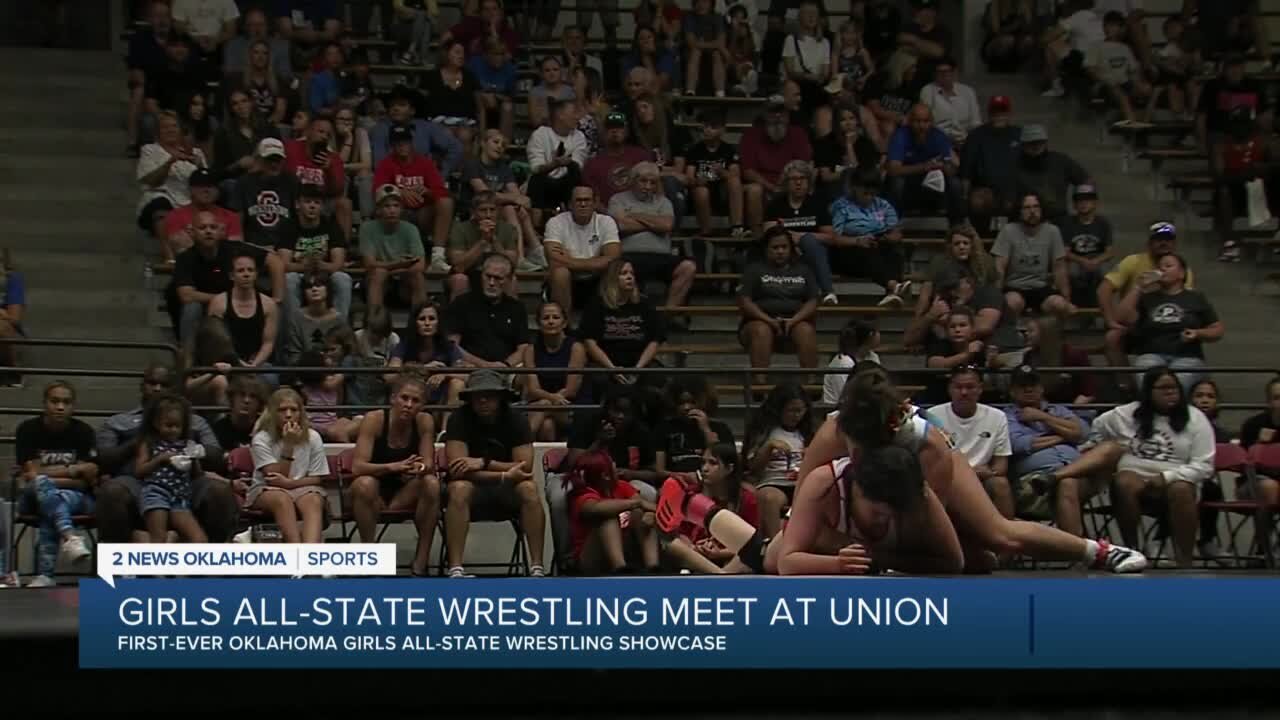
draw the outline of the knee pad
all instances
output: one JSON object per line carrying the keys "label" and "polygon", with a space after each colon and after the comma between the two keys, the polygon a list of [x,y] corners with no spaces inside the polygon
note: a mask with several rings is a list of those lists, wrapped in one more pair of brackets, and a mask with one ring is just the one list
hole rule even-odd
{"label": "knee pad", "polygon": [[743,548],[737,553],[737,557],[756,574],[764,574],[765,551],[768,545],[763,541],[759,530],[757,530]]}

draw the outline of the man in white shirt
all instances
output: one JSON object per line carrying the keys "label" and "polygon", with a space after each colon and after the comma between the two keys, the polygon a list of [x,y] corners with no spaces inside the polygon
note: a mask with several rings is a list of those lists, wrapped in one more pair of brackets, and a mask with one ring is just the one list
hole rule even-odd
{"label": "man in white shirt", "polygon": [[595,211],[595,194],[590,186],[580,185],[571,190],[571,209],[553,217],[546,223],[543,245],[550,268],[548,282],[550,299],[560,304],[568,318],[574,306],[584,304],[597,293],[600,278],[610,262],[621,254],[622,248],[617,224],[613,218]]}
{"label": "man in white shirt", "polygon": [[921,89],[920,102],[931,110],[935,125],[956,144],[963,143],[970,131],[982,124],[982,116],[975,92],[971,86],[957,82],[957,68],[954,59],[946,56],[936,62],[935,80]]}
{"label": "man in white shirt", "polygon": [[239,12],[235,0],[174,0],[172,7],[173,20],[179,30],[188,34],[192,37],[205,56],[215,55],[212,59],[216,60],[216,51],[236,34],[236,22],[239,17]]}
{"label": "man in white shirt", "polygon": [[1044,43],[1046,53],[1045,62],[1045,72],[1051,81],[1051,87],[1041,95],[1047,97],[1061,97],[1065,94],[1064,77],[1079,78],[1084,71],[1084,61],[1090,49],[1105,40],[1101,15],[1091,8],[1092,0],[1084,0],[1084,8],[1077,4],[1077,10],[1066,18],[1057,26],[1047,31]]}
{"label": "man in white shirt", "polygon": [[1008,519],[1015,519],[1015,503],[1008,477],[1008,466],[1011,449],[1007,417],[998,409],[978,402],[983,390],[982,377],[977,369],[967,366],[952,371],[947,391],[952,402],[930,408],[929,414],[940,423],[957,449],[967,460],[981,481],[999,512]]}
{"label": "man in white shirt", "polygon": [[527,155],[532,175],[529,180],[529,193],[534,209],[550,210],[566,204],[573,189],[579,184],[582,170],[588,157],[588,144],[585,136],[577,127],[577,115],[576,104],[573,100],[551,101],[549,103],[549,124],[536,129],[527,142]]}

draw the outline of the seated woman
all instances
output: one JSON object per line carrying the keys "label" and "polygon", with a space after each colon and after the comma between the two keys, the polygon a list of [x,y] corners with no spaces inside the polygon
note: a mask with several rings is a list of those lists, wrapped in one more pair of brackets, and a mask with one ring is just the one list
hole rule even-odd
{"label": "seated woman", "polygon": [[935,301],[937,287],[940,282],[963,274],[972,277],[976,286],[985,287],[993,284],[995,280],[995,262],[987,252],[976,230],[967,223],[950,227],[944,253],[933,255],[920,288],[915,310],[917,318],[927,314]]}
{"label": "seated woman", "polygon": [[346,320],[334,307],[329,275],[321,271],[313,271],[305,274],[301,282],[301,307],[291,315],[288,325],[289,332],[284,351],[284,359],[288,366],[299,366],[303,355],[310,351],[323,352],[326,336],[335,329],[348,327]]}
{"label": "seated woman", "polygon": [[222,318],[205,317],[201,322],[194,339],[191,361],[193,366],[214,368],[213,372],[188,375],[184,382],[184,394],[197,405],[227,405],[230,379],[228,371],[239,362],[231,337]]}
{"label": "seated woman", "polygon": [[165,110],[158,114],[156,142],[142,146],[136,169],[136,178],[141,190],[141,196],[137,208],[137,223],[141,229],[161,241],[161,247],[167,262],[172,251],[168,243],[163,241],[163,227],[165,218],[171,210],[191,203],[189,177],[196,169],[206,167],[206,161],[203,151],[193,147],[183,133],[178,116],[174,112]]}
{"label": "seated woman", "polygon": [[785,575],[875,575],[887,570],[924,574],[956,574],[964,568],[964,556],[958,536],[937,496],[926,483],[918,459],[905,448],[890,446],[866,450],[854,461],[843,459],[818,466],[798,489],[786,527],[770,538],[739,516],[727,510],[705,495],[693,494],[676,478],[668,479],[663,486],[656,515],[660,530],[673,533],[684,522],[699,526],[734,556],[723,570],[727,573],[761,573]]}
{"label": "seated woman", "polygon": [[[821,283],[824,272],[829,284],[831,265],[841,270],[842,274],[867,278],[886,289],[886,295],[879,301],[880,306],[901,307],[911,282],[904,279],[904,262],[900,244],[903,237],[897,212],[889,202],[878,195],[881,179],[878,169],[865,169],[849,176],[847,196],[837,199],[831,208],[834,233],[827,247],[813,247],[811,260],[815,265]],[[810,257],[810,249],[805,247],[806,257]],[[823,293],[831,293],[829,286]]]}
{"label": "seated woman", "polygon": [[[776,345],[792,344],[802,367],[817,367],[817,335],[815,321],[818,302],[818,288],[811,268],[797,259],[793,242],[787,229],[779,225],[769,229],[764,236],[765,261],[747,266],[736,299],[744,317],[739,330],[739,338],[749,353],[751,368],[768,368]],[[757,376],[756,382],[765,382],[764,376]]]}
{"label": "seated woman", "polygon": [[[530,408],[528,416],[530,428],[538,441],[555,442],[570,423],[570,413],[546,411],[536,409],[575,404],[589,404],[591,393],[583,389],[583,375],[551,371],[526,375],[524,382],[525,399]],[[525,367],[552,370],[559,368],[580,369],[585,366],[587,355],[586,347],[575,338],[566,334],[567,318],[557,302],[543,302],[538,309],[539,332],[525,350],[523,362]]]}
{"label": "seated woman", "polygon": [[[244,367],[267,368],[276,343],[279,308],[271,298],[257,290],[256,284],[258,273],[255,259],[247,255],[239,255],[232,260],[232,289],[213,298],[208,305],[208,316],[221,319],[230,338],[235,356],[235,364]],[[274,375],[268,375],[263,378],[269,384],[277,384]]]}
{"label": "seated woman", "polygon": [[574,87],[565,79],[560,58],[554,55],[550,55],[543,58],[539,66],[542,82],[528,90],[528,117],[531,127],[536,128],[549,123],[549,100],[576,100]]}
{"label": "seated woman", "polygon": [[1167,368],[1154,368],[1144,372],[1140,400],[1118,407],[1099,416],[1093,424],[1094,433],[1101,439],[1126,442],[1126,451],[1119,461],[1111,495],[1116,519],[1125,542],[1134,545],[1140,541],[1139,526],[1143,511],[1162,506],[1166,508],[1178,567],[1191,567],[1199,520],[1197,505],[1200,485],[1214,473],[1215,444],[1212,426],[1201,412],[1188,404],[1187,397],[1176,375]]}
{"label": "seated woman", "polygon": [[[400,334],[400,343],[393,351],[387,365],[388,369],[401,368],[411,369],[415,368],[425,376],[428,390],[426,401],[428,405],[459,405],[464,376],[442,372],[447,368],[456,367],[462,360],[462,353],[456,345],[449,342],[440,320],[440,311],[437,305],[430,303],[415,307],[410,315],[411,322]],[[440,423],[441,427],[446,423],[447,413]]]}
{"label": "seated woman", "polygon": [[655,429],[657,449],[656,469],[662,476],[675,475],[687,480],[694,478],[702,463],[706,449],[718,443],[735,444],[735,437],[731,428],[724,422],[712,417],[718,409],[705,375],[679,375],[672,380],[666,390],[665,418]]}
{"label": "seated woman", "polygon": [[269,513],[279,527],[284,543],[321,543],[328,499],[323,484],[330,473],[321,435],[311,428],[301,396],[293,389],[281,388],[270,396],[265,410],[259,420],[251,444],[254,473],[244,501],[247,507]]}
{"label": "seated woman", "polygon": [[441,61],[438,68],[424,77],[422,88],[428,97],[427,107],[431,108],[428,119],[445,127],[457,138],[464,148],[470,148],[474,140],[479,117],[477,101],[480,86],[466,65],[466,51],[463,45],[455,40],[445,41],[441,50]]}
{"label": "seated woman", "polygon": [[441,484],[435,466],[435,425],[430,414],[421,411],[427,395],[426,383],[416,374],[404,374],[397,377],[391,392],[392,407],[388,410],[375,410],[366,414],[359,425],[351,470],[355,477],[351,486],[352,511],[362,543],[377,542],[377,520],[381,512],[413,510],[418,539],[417,549],[410,568],[414,577],[426,577],[431,547],[441,510]]}
{"label": "seated woman", "polygon": [[664,44],[660,45],[654,28],[640,24],[636,28],[631,46],[631,52],[624,57],[622,63],[622,72],[624,77],[628,77],[634,68],[643,68],[649,71],[650,85],[644,89],[654,94],[668,92],[672,87],[672,79],[675,72],[676,58],[672,50]]}
{"label": "seated woman", "polygon": [[846,174],[875,173],[878,177],[881,171],[882,157],[876,144],[862,133],[860,116],[864,110],[858,105],[850,103],[840,106],[835,112],[837,122],[831,133],[813,138],[813,163],[817,171],[819,183],[814,193],[825,201],[834,202],[845,194]]}
{"label": "seated woman", "polygon": [[[1265,390],[1268,409],[1251,417],[1245,421],[1240,434],[1240,442],[1243,447],[1250,448],[1257,444],[1268,444],[1280,442],[1280,377],[1268,381]],[[1276,481],[1280,476],[1280,468],[1268,467],[1259,467],[1257,478],[1258,501],[1272,507],[1280,503],[1280,484]]]}
{"label": "seated woman", "polygon": [[791,504],[798,470],[808,443],[812,438],[815,427],[811,403],[803,387],[793,383],[781,383],[773,389],[749,422],[743,444],[743,456],[757,491],[761,514],[761,528],[766,536],[773,536],[781,527],[784,509]]}
{"label": "seated woman", "polygon": [[637,569],[654,572],[658,569],[659,551],[653,513],[655,505],[641,497],[631,485],[616,476],[613,463],[606,452],[594,452],[580,456],[570,472],[563,477],[567,489],[573,556],[581,573],[588,575],[618,574]]}
{"label": "seated woman", "polygon": [[629,375],[626,370],[643,368],[655,365],[658,348],[666,339],[665,323],[654,304],[645,296],[641,294],[632,263],[624,258],[617,258],[609,264],[601,281],[599,295],[584,310],[580,325],[580,329],[588,356],[596,366],[619,370],[618,374],[610,376],[615,383],[651,385],[658,379],[651,375]]}
{"label": "seated woman", "polygon": [[[760,528],[760,513],[755,490],[745,476],[745,462],[733,444],[717,443],[705,451],[700,478],[700,492],[753,527]],[[694,572],[713,574],[721,574],[736,555],[707,533],[703,525],[685,522],[681,524],[677,534],[665,546],[665,553],[682,566]]]}
{"label": "seated woman", "polygon": [[[340,362],[341,367],[356,368],[383,368],[387,366],[395,350],[401,343],[400,335],[392,329],[390,314],[383,305],[366,308],[363,327],[354,333],[351,353]],[[393,372],[381,375],[349,372],[345,392],[350,405],[379,405],[387,402],[388,384],[395,381],[398,373]]]}

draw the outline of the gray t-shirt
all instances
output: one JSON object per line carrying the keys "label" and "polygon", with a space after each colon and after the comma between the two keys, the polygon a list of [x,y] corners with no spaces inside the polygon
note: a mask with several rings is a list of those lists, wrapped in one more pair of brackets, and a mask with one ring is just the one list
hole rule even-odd
{"label": "gray t-shirt", "polygon": [[750,264],[744,271],[738,294],[749,298],[764,312],[773,317],[786,318],[793,316],[805,303],[817,297],[817,285],[811,268],[803,262],[793,262],[785,267],[779,268],[761,263]]}
{"label": "gray t-shirt", "polygon": [[490,165],[484,164],[480,159],[469,159],[464,162],[462,170],[462,198],[463,204],[469,206],[474,196],[475,191],[472,186],[472,179],[479,179],[483,181],[491,192],[506,192],[507,184],[514,184],[516,180],[509,161],[501,159]]}
{"label": "gray t-shirt", "polygon": [[[670,201],[662,193],[655,193],[649,201],[643,201],[632,191],[614,194],[609,202],[608,213],[613,216],[622,213],[674,217],[674,210]],[[672,247],[669,235],[660,235],[654,232],[644,231],[622,236],[622,249],[624,253],[650,253],[671,254]]]}
{"label": "gray t-shirt", "polygon": [[1004,288],[1019,290],[1035,290],[1051,286],[1053,262],[1065,257],[1065,247],[1058,227],[1050,223],[1042,223],[1033,236],[1027,236],[1023,223],[1009,223],[999,233],[992,249],[992,256],[1009,258],[1005,273]]}

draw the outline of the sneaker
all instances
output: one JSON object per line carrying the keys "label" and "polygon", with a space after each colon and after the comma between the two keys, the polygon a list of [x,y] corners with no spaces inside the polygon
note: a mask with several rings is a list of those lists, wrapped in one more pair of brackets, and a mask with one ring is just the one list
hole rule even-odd
{"label": "sneaker", "polygon": [[744,225],[737,225],[731,228],[731,237],[735,239],[741,239],[749,236],[749,231]]}
{"label": "sneaker", "polygon": [[716,98],[724,98],[725,96],[725,91],[721,90],[717,90],[714,94]]}
{"label": "sneaker", "polygon": [[400,56],[400,64],[405,65],[415,65],[418,61],[416,54],[411,51],[407,51]]}
{"label": "sneaker", "polygon": [[476,576],[466,573],[463,567],[459,566],[455,566],[448,569],[447,577],[452,579],[465,578],[473,578]]}
{"label": "sneaker", "polygon": [[1223,242],[1223,244],[1217,259],[1222,262],[1241,262],[1241,249],[1238,243],[1231,241]]}
{"label": "sneaker", "polygon": [[912,287],[912,280],[905,280],[898,283],[897,289],[893,292],[899,296],[906,299],[911,291]]}
{"label": "sneaker", "polygon": [[684,95],[687,96],[695,96],[696,94],[695,90],[693,89],[685,89],[684,91]]}
{"label": "sneaker", "polygon": [[1140,572],[1146,568],[1148,563],[1147,558],[1141,553],[1125,547],[1111,544],[1104,540],[1099,540],[1097,553],[1091,567],[1095,569],[1105,569],[1117,573],[1135,573]]}
{"label": "sneaker", "polygon": [[542,578],[547,577],[543,566],[539,565],[534,565],[530,567],[529,577],[536,578]]}
{"label": "sneaker", "polygon": [[9,588],[16,588],[21,587],[19,577],[15,571],[0,575],[0,589]]}
{"label": "sneaker", "polygon": [[56,587],[56,582],[52,577],[45,575],[38,575],[27,583],[26,588],[43,588]]}
{"label": "sneaker", "polygon": [[88,548],[81,536],[77,534],[73,534],[64,540],[61,545],[60,552],[65,560],[72,563],[78,563],[90,557],[92,553]]}
{"label": "sneaker", "polygon": [[903,301],[902,297],[894,293],[887,293],[878,303],[878,307],[888,307],[886,306],[900,307],[903,305]]}
{"label": "sneaker", "polygon": [[659,528],[664,532],[671,533],[676,531],[684,519],[684,508],[688,493],[683,483],[673,478],[667,478],[662,486],[655,514]]}
{"label": "sneaker", "polygon": [[546,268],[537,264],[526,257],[520,259],[516,266],[516,273],[535,273],[543,271]]}
{"label": "sneaker", "polygon": [[244,544],[252,544],[252,537],[253,533],[251,527],[233,536],[232,541],[233,543]]}
{"label": "sneaker", "polygon": [[822,299],[822,304],[827,305],[838,305],[839,301],[838,297],[833,291],[824,295]]}
{"label": "sneaker", "polygon": [[448,263],[443,254],[433,254],[431,262],[428,268],[428,272],[437,273],[448,273],[451,269],[451,265]]}
{"label": "sneaker", "polygon": [[1043,92],[1040,96],[1047,98],[1059,98],[1065,96],[1065,89],[1060,78],[1055,78],[1050,88]]}

